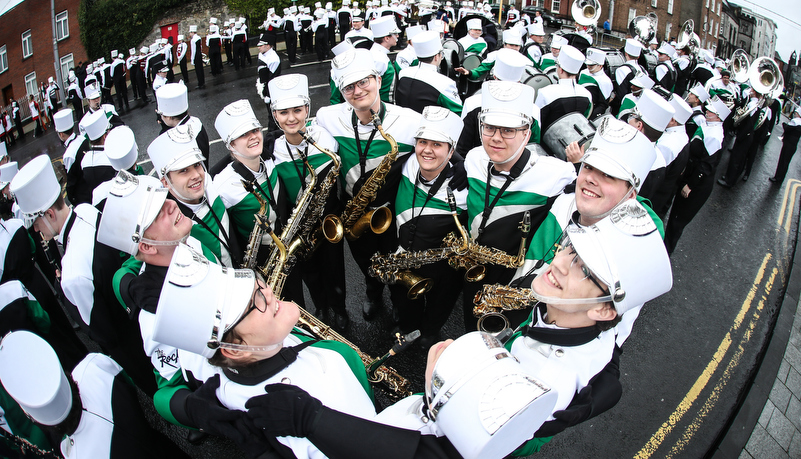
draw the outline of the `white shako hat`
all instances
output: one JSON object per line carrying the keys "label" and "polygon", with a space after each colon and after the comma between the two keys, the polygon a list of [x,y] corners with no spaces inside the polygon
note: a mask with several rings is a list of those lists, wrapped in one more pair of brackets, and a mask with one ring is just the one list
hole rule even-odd
{"label": "white shako hat", "polygon": [[209,32],[213,34],[213,33],[217,33],[219,31],[219,27],[215,24],[210,24],[209,27]]}
{"label": "white shako hat", "polygon": [[190,25],[189,30],[190,34],[192,32],[197,32],[197,25]]}
{"label": "white shako hat", "polygon": [[722,100],[719,99],[717,95],[709,99],[706,104],[706,109],[718,115],[721,121],[725,121],[728,116],[730,115],[731,111]]}
{"label": "white shako hat", "polygon": [[190,124],[176,126],[159,135],[148,147],[147,151],[154,168],[157,172],[159,178],[164,177],[169,172],[179,170],[205,160],[205,158],[196,141],[196,133],[193,132]]}
{"label": "white shako hat", "polygon": [[427,106],[423,110],[419,126],[414,136],[416,140],[420,138],[448,143],[454,148],[462,131],[464,124],[460,117],[451,111],[443,107],[435,106]]}
{"label": "white shako hat", "polygon": [[316,2],[314,6],[316,7],[314,8],[322,8],[322,6],[321,2]]}
{"label": "white shako hat", "polygon": [[92,84],[85,86],[85,94],[87,100],[96,99],[101,97],[101,91],[100,93],[99,83],[95,83],[97,84]]}
{"label": "white shako hat", "polygon": [[149,46],[149,52],[152,53],[156,52],[158,49],[158,44],[152,44],[150,45]]}
{"label": "white shako hat", "polygon": [[674,113],[673,118],[680,124],[685,124],[692,114],[692,108],[682,98],[675,94],[672,94],[670,100],[668,101],[674,109]]}
{"label": "white shako hat", "polygon": [[439,34],[438,32],[430,31],[426,31],[417,35],[417,36],[412,46],[418,58],[429,58],[437,54],[442,51],[442,46]]}
{"label": "white shako hat", "polygon": [[189,106],[187,89],[185,85],[180,83],[169,83],[164,85],[156,90],[157,108],[159,114],[166,116],[177,116],[188,111]]}
{"label": "white shako hat", "polygon": [[65,108],[60,110],[53,115],[53,119],[56,131],[59,132],[64,132],[69,130],[73,128],[74,124],[73,115],[73,110],[70,108]]}
{"label": "white shako hat", "polygon": [[466,459],[493,457],[505,457],[531,436],[551,414],[558,398],[556,391],[530,375],[513,355],[494,337],[484,332],[476,331],[459,337],[444,350],[435,364],[430,382],[426,386],[426,397],[429,409],[428,414],[458,451]]}
{"label": "white shako hat", "polygon": [[321,9],[317,9],[316,11],[315,9],[314,16],[318,19],[322,19],[326,14],[326,12],[325,11]]}
{"label": "white shako hat", "polygon": [[114,128],[110,130],[104,143],[104,151],[112,167],[118,171],[130,169],[135,165],[138,158],[138,148],[134,133],[128,126],[123,125]]}
{"label": "white shako hat", "polygon": [[496,79],[503,81],[519,82],[523,75],[526,67],[532,62],[520,53],[511,49],[503,48],[497,51],[495,63],[491,72]]}
{"label": "white shako hat", "polygon": [[155,341],[209,358],[213,356],[223,336],[241,317],[249,304],[256,278],[252,270],[227,268],[211,263],[203,256],[184,244],[179,244],[176,248],[171,261],[160,296],[154,323],[153,337]]}
{"label": "white shako hat", "polygon": [[91,141],[99,139],[102,135],[106,133],[109,127],[109,122],[105,112],[102,110],[98,110],[83,117],[79,124],[81,131],[84,132]]}
{"label": "white shako hat", "polygon": [[570,225],[566,231],[577,254],[598,280],[607,286],[617,313],[621,315],[633,308],[641,305],[669,291],[672,286],[672,274],[670,262],[664,243],[652,218],[644,207],[634,199],[630,199],[615,207],[609,216],[589,227]]}
{"label": "white shako hat", "polygon": [[675,48],[672,46],[667,42],[662,42],[662,43],[657,50],[657,53],[662,54],[664,54],[670,57],[672,57],[675,53]]}
{"label": "white shako hat", "polygon": [[[110,53],[110,57],[113,59],[117,57],[118,53],[118,51],[116,50],[112,50]],[[52,77],[50,77],[50,81],[52,81]]]}
{"label": "white shako hat", "polygon": [[626,39],[624,50],[626,54],[635,57],[639,57],[640,54],[644,46],[638,40],[631,38],[628,39]]}
{"label": "white shako hat", "polygon": [[654,91],[646,88],[636,104],[636,108],[640,115],[641,120],[654,129],[663,133],[673,116],[675,112],[671,104]]}
{"label": "white shako hat", "polygon": [[331,2],[327,2],[325,5],[326,10],[331,10],[333,6]]}
{"label": "white shako hat", "polygon": [[61,192],[61,188],[50,160],[49,156],[43,154],[31,160],[16,174],[11,183],[10,191],[15,195],[17,203],[22,213],[29,218],[31,223],[55,203]]}
{"label": "white shako hat", "polygon": [[444,31],[444,22],[441,20],[433,19],[427,24],[427,28],[429,31],[433,31],[439,33],[443,33]]}
{"label": "white shako hat", "polygon": [[112,181],[109,189],[97,234],[97,241],[134,256],[138,254],[138,245],[147,229],[155,220],[168,196],[168,189],[164,187],[159,179],[148,175],[135,176],[121,169]]}
{"label": "white shako hat", "polygon": [[4,157],[8,156],[8,153],[7,148],[5,144],[5,142],[0,142],[0,159],[4,158]]}
{"label": "white shako hat", "polygon": [[706,102],[710,97],[708,92],[702,84],[696,83],[689,91],[696,96],[702,104]]}
{"label": "white shako hat", "polygon": [[589,48],[586,50],[586,54],[585,63],[588,65],[604,65],[606,58],[606,53],[599,49],[593,48]]}
{"label": "white shako hat", "polygon": [[54,426],[64,421],[72,408],[72,390],[55,352],[45,340],[31,332],[22,330],[9,333],[0,342],[0,381],[7,392],[34,421],[43,425]]}
{"label": "white shako hat", "polygon": [[572,46],[568,45],[564,45],[561,50],[557,58],[558,64],[564,71],[573,74],[578,74],[585,59],[585,57],[579,50]]}
{"label": "white shako hat", "polygon": [[529,35],[541,36],[545,36],[546,33],[545,33],[543,25],[540,23],[531,23],[533,24],[529,24],[526,28]]}
{"label": "white shako hat", "polygon": [[246,20],[246,18],[244,17],[239,17],[238,19],[241,24],[245,24]]}
{"label": "white shako hat", "polygon": [[370,22],[370,28],[376,38],[384,37],[393,34],[400,34],[394,16],[383,16]]}
{"label": "white shako hat", "polygon": [[550,45],[552,49],[561,49],[563,46],[568,45],[568,42],[566,38],[565,38],[561,35],[554,35],[551,41],[551,45]]}
{"label": "white shako hat", "polygon": [[351,84],[371,75],[379,76],[375,66],[375,62],[370,51],[363,49],[353,49],[336,56],[332,61],[332,77],[339,90],[350,84]]}
{"label": "white shako hat", "polygon": [[350,5],[350,0],[342,0],[342,4],[343,6]]}
{"label": "white shako hat", "polygon": [[654,86],[655,82],[644,72],[638,72],[630,81],[630,85],[636,86],[642,88],[646,90],[650,90]]}
{"label": "white shako hat", "polygon": [[523,45],[521,36],[516,30],[508,29],[504,31],[502,36],[504,45],[508,44],[513,45],[521,46]]}
{"label": "white shako hat", "polygon": [[218,19],[216,17],[212,17],[209,19],[209,23],[212,24],[216,24],[218,23]]}
{"label": "white shako hat", "polygon": [[629,182],[638,191],[656,159],[656,151],[647,137],[632,126],[607,114],[601,119],[594,137],[585,152],[581,162],[587,164],[610,176]]}
{"label": "white shako hat", "polygon": [[271,110],[279,110],[306,105],[310,104],[308,85],[308,77],[304,74],[287,74],[271,79],[268,83],[269,91],[271,98]]}
{"label": "white shako hat", "polygon": [[332,48],[331,49],[332,53],[333,51],[334,56],[337,56],[345,52],[345,51],[355,49],[355,47],[348,40],[344,40]]}
{"label": "white shako hat", "polygon": [[142,46],[140,49],[140,53],[143,54],[147,54],[149,50],[150,49],[146,46]]}
{"label": "white shako hat", "polygon": [[534,87],[510,81],[496,81],[485,81],[481,88],[481,109],[479,115],[479,121],[485,124],[504,127],[519,127],[523,125],[532,125],[535,118],[534,104],[528,102],[534,100]]}
{"label": "white shako hat", "polygon": [[231,103],[224,107],[222,111],[217,115],[214,125],[218,133],[225,143],[226,146],[230,146],[231,142],[249,131],[262,127],[247,99],[242,99]]}
{"label": "white shako hat", "polygon": [[0,166],[0,190],[4,189],[8,186],[19,171],[18,164],[15,160],[7,163]]}
{"label": "white shako hat", "polygon": [[291,6],[290,7],[290,12],[293,13],[293,14],[298,12],[298,10],[297,6],[293,5]]}
{"label": "white shako hat", "polygon": [[[136,48],[130,48],[129,51],[129,55],[132,56],[136,54]],[[179,40],[181,39],[179,36]]]}
{"label": "white shako hat", "polygon": [[269,45],[272,46],[268,38],[268,37],[267,33],[262,33],[259,38],[259,41],[257,42],[257,46]]}
{"label": "white shako hat", "polygon": [[407,40],[414,40],[415,37],[426,30],[425,26],[420,25],[417,25],[413,26],[407,27],[405,32],[407,37]]}
{"label": "white shako hat", "polygon": [[481,19],[476,18],[472,19],[471,19],[466,22],[467,28],[469,30],[483,30],[482,26],[482,22]]}

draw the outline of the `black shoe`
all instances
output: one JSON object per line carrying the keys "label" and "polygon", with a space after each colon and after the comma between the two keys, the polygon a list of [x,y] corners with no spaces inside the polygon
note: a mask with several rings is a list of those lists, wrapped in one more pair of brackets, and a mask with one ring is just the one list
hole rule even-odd
{"label": "black shoe", "polygon": [[777,178],[775,177],[770,177],[768,180],[773,183],[777,183],[779,182]]}
{"label": "black shoe", "polygon": [[380,299],[374,299],[368,297],[365,301],[363,305],[363,316],[365,320],[372,320],[376,316],[377,312],[381,309],[382,303]]}
{"label": "black shoe", "polygon": [[726,188],[732,188],[732,184],[731,186],[725,179],[725,177],[721,177],[721,178],[717,180],[717,184]]}
{"label": "black shoe", "polygon": [[186,437],[188,442],[192,444],[197,444],[204,440],[208,435],[204,432],[196,430],[189,430]]}
{"label": "black shoe", "polygon": [[316,317],[320,320],[324,322],[326,322],[329,310],[328,308],[318,307],[315,309],[314,316]]}
{"label": "black shoe", "polygon": [[348,328],[349,324],[349,318],[346,313],[341,313],[334,311],[333,314],[333,322],[334,328],[340,331],[344,331]]}

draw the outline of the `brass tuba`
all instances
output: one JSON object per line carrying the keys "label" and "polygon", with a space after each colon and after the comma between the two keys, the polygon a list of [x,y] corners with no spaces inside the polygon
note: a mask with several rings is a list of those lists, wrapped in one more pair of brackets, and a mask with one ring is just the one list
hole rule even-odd
{"label": "brass tuba", "polygon": [[731,57],[728,68],[731,73],[732,79],[738,83],[742,84],[748,81],[748,73],[750,65],[750,58],[746,52],[740,48],[734,51]]}
{"label": "brass tuba", "polygon": [[571,14],[575,22],[583,26],[592,26],[596,25],[601,13],[601,6],[598,0],[574,0],[571,9]]}
{"label": "brass tuba", "polygon": [[762,56],[754,60],[749,67],[747,74],[751,87],[758,93],[764,95],[768,95],[781,84],[781,72],[778,66],[774,60],[766,56]]}
{"label": "brass tuba", "polygon": [[656,29],[653,21],[646,16],[636,16],[630,23],[628,29],[629,35],[637,40],[647,48],[648,48],[650,41],[656,36]]}
{"label": "brass tuba", "polygon": [[688,47],[690,48],[690,54],[696,55],[700,48],[700,38],[694,31],[694,20],[690,19],[684,22],[678,35],[676,49],[679,50]]}

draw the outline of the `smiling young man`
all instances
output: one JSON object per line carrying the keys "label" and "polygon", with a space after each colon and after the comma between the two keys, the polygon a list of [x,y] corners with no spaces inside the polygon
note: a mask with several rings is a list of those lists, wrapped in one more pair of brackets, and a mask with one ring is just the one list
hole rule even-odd
{"label": "smiling young man", "polygon": [[477,18],[467,20],[466,25],[468,30],[468,34],[458,40],[458,41],[463,47],[465,54],[482,54],[487,47],[487,43],[482,37],[482,20]]}
{"label": "smiling young man", "polygon": [[[367,50],[351,49],[337,56],[332,62],[332,78],[345,99],[345,103],[322,108],[317,112],[316,123],[328,131],[339,143],[339,155],[342,162],[340,173],[343,188],[342,201],[346,202],[354,196],[391,149],[389,142],[383,139],[372,119],[371,111],[377,114],[386,133],[393,137],[398,146],[398,164],[413,150],[414,136],[421,116],[413,110],[382,102],[379,91],[382,86],[382,78],[376,69],[372,54]],[[348,242],[352,255],[364,274],[367,287],[367,299],[363,307],[363,314],[368,318],[374,317],[382,303],[383,284],[368,275],[370,257],[377,252],[392,252],[397,246],[393,226],[377,235],[367,230],[359,239]],[[368,209],[386,205],[392,210],[396,193],[400,168],[396,167],[388,175],[387,181],[370,201]]]}

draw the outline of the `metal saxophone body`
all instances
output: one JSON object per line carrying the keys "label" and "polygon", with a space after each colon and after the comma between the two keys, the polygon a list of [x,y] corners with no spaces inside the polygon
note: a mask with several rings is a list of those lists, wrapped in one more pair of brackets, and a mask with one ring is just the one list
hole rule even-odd
{"label": "metal saxophone body", "polygon": [[389,208],[383,206],[373,210],[365,211],[370,202],[374,200],[379,190],[386,180],[387,175],[398,155],[398,145],[394,138],[385,132],[378,114],[371,110],[372,120],[382,137],[390,144],[391,148],[360,189],[347,204],[341,216],[330,215],[326,216],[323,225],[323,234],[329,242],[336,243],[342,239],[343,233],[325,232],[331,227],[340,226],[336,223],[339,222],[344,230],[344,236],[351,240],[358,239],[368,228],[377,234],[383,233],[390,227],[393,217]]}
{"label": "metal saxophone body", "polygon": [[475,294],[473,314],[478,317],[477,328],[481,331],[493,334],[497,334],[510,326],[509,320],[500,312],[523,309],[533,302],[532,290],[528,288],[517,288],[499,284],[483,286],[482,290]]}
{"label": "metal saxophone body", "polygon": [[241,180],[244,187],[249,192],[256,198],[260,205],[258,213],[254,214],[255,220],[255,224],[248,241],[243,259],[242,268],[255,269],[259,250],[262,242],[263,236],[269,226],[269,222],[266,215],[267,203],[256,189],[254,184],[245,180]]}

